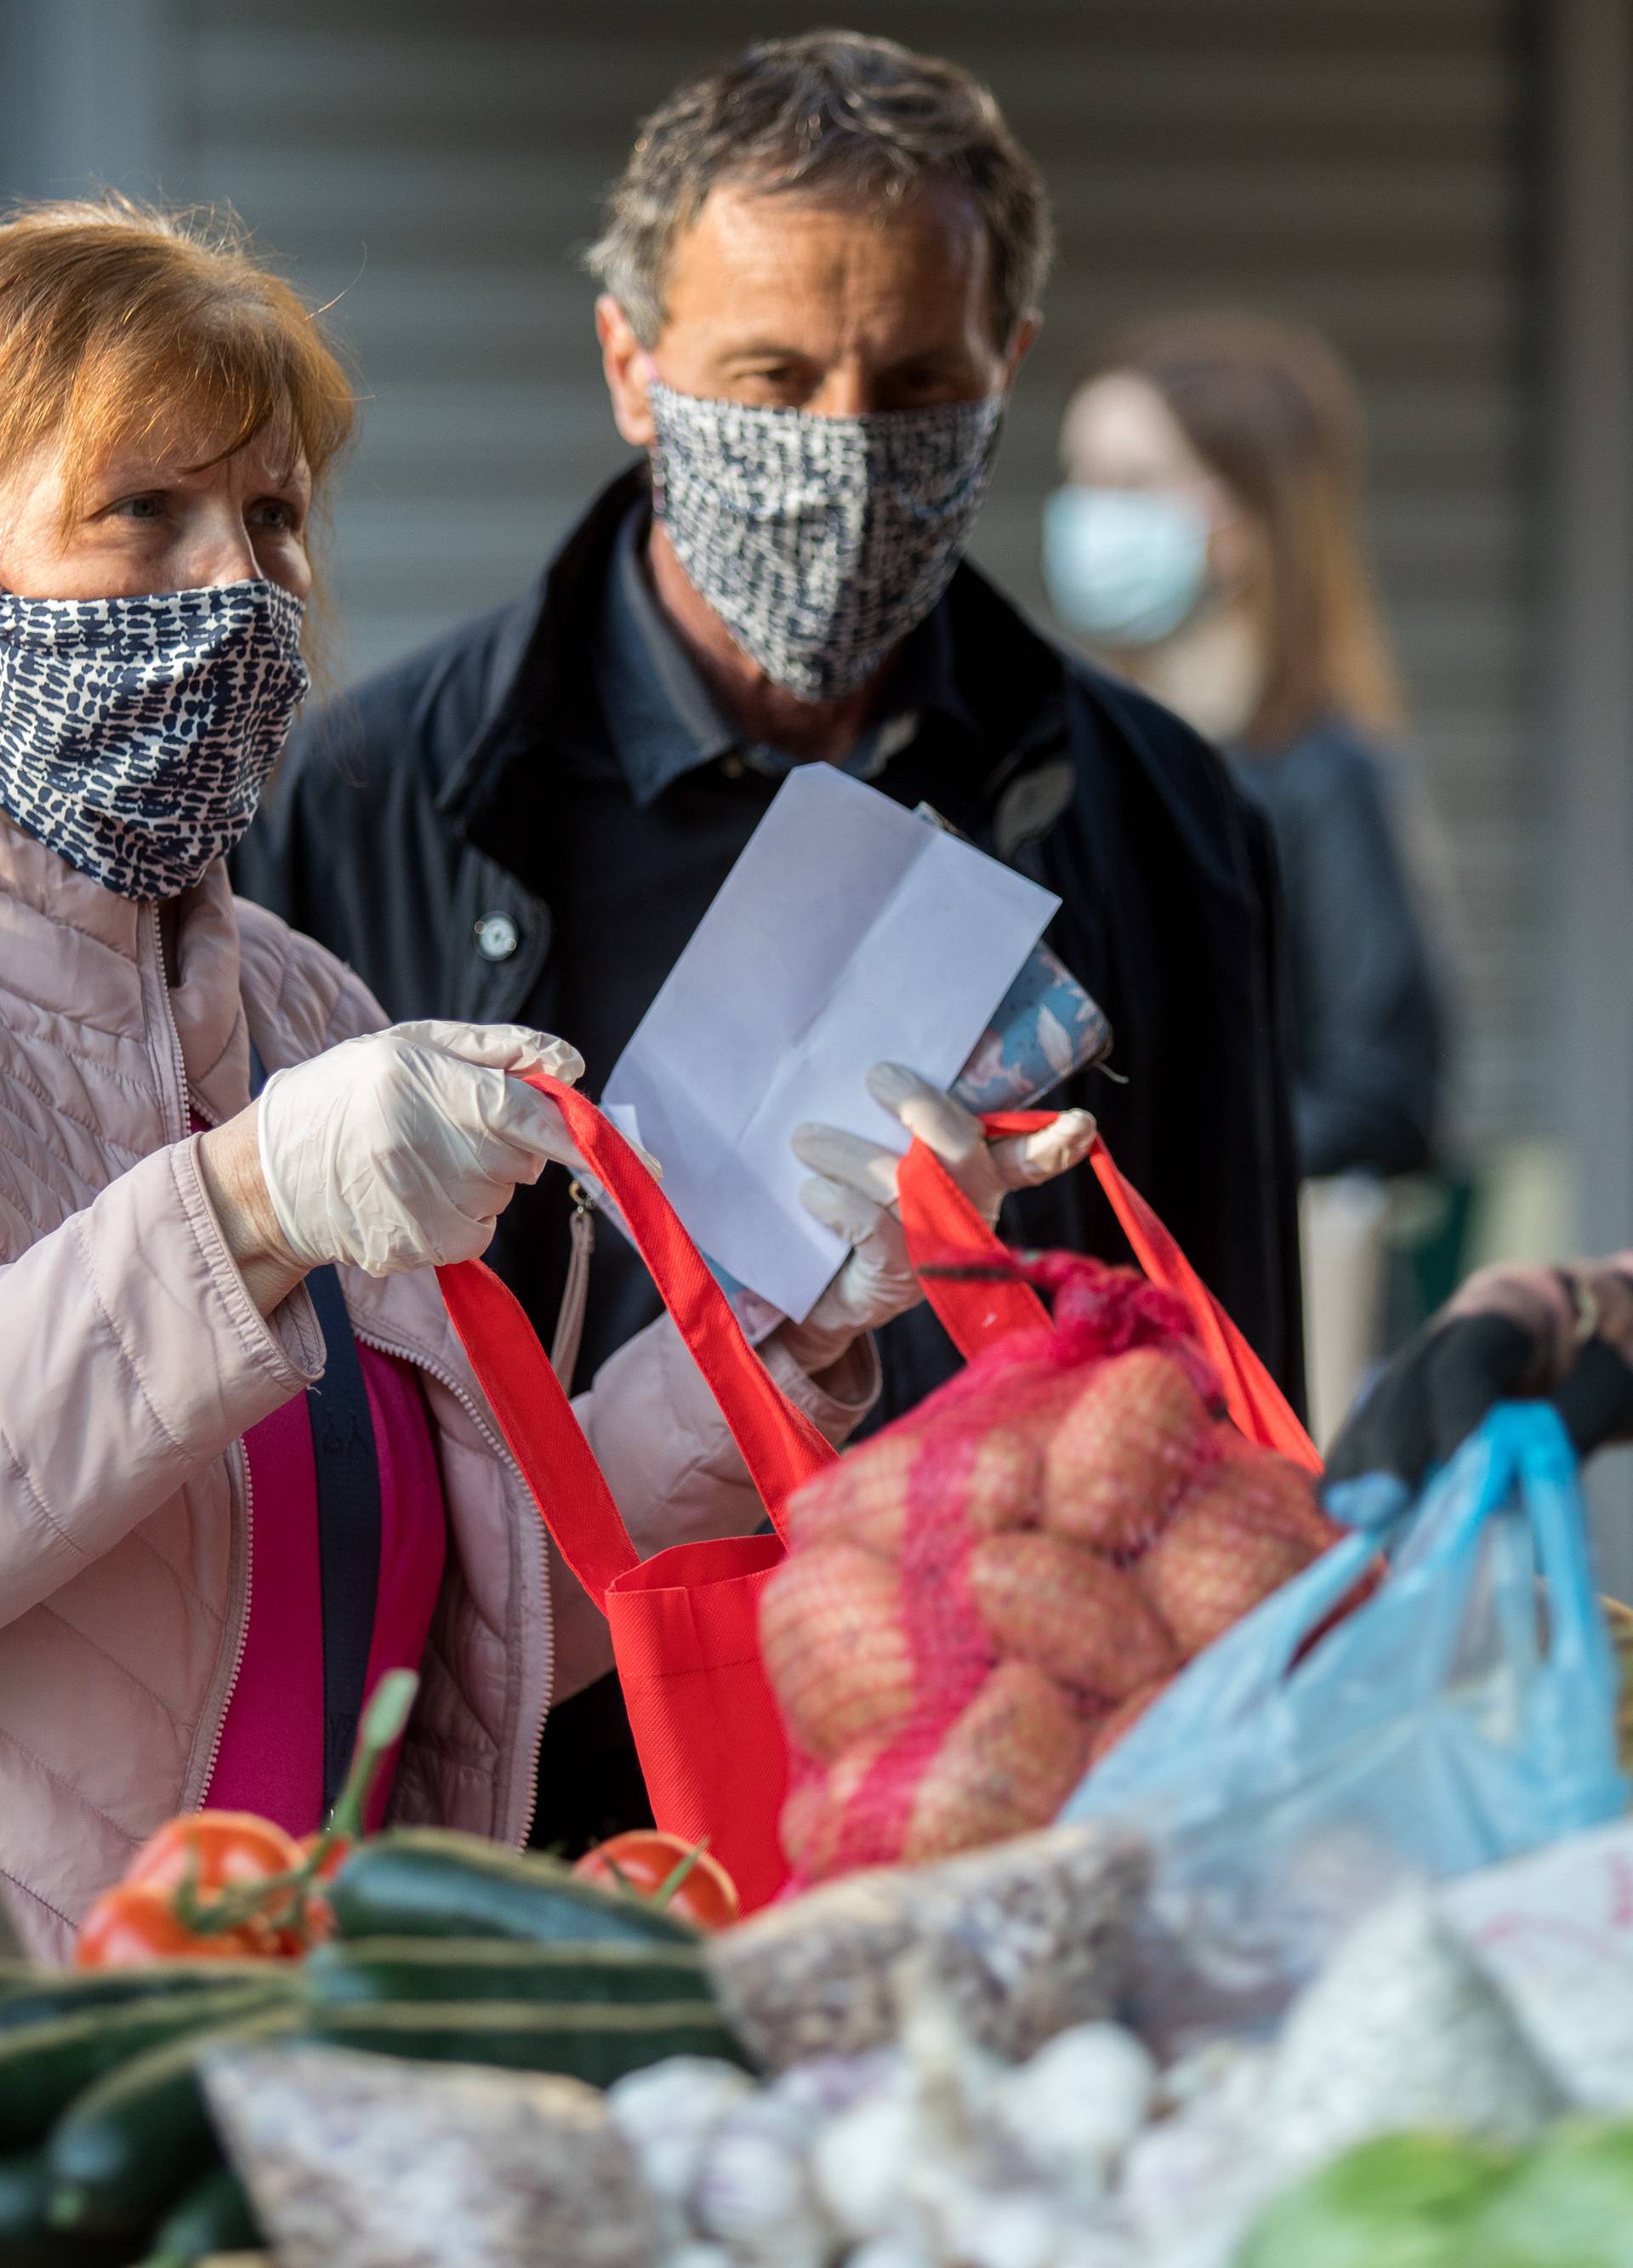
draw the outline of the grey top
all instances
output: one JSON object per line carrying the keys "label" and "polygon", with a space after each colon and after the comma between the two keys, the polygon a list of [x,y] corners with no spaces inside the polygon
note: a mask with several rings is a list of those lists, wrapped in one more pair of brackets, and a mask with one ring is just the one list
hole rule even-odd
{"label": "grey top", "polygon": [[1286,907],[1294,1021],[1297,1127],[1302,1169],[1313,1176],[1360,1169],[1387,1173],[1414,1170],[1431,1162],[1437,1130],[1444,1055],[1441,1003],[1432,956],[1414,899],[1399,834],[1395,794],[1387,758],[1341,719],[1320,724],[1277,753],[1232,751],[1232,770],[1243,787],[1267,812],[1275,837]]}

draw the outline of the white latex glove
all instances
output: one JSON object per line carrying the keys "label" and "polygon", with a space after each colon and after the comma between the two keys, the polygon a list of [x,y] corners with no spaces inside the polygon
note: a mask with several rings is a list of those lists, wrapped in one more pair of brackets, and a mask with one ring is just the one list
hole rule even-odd
{"label": "white latex glove", "polygon": [[429,1020],[405,1024],[342,1043],[268,1079],[260,1098],[258,1134],[262,1174],[283,1233],[297,1259],[313,1266],[337,1261],[379,1276],[476,1257],[485,1249],[517,1184],[535,1182],[551,1159],[577,1170],[584,1165],[555,1104],[523,1082],[521,1075],[541,1071],[571,1084],[583,1076],[584,1060],[568,1043],[521,1027]]}
{"label": "white latex glove", "polygon": [[[795,1152],[817,1177],[802,1185],[801,1198],[812,1215],[852,1246],[852,1251],[804,1323],[783,1328],[783,1341],[807,1369],[818,1373],[839,1357],[857,1335],[877,1328],[917,1304],[923,1294],[908,1261],[905,1233],[897,1209],[900,1157],[882,1145],[825,1125],[803,1125],[791,1138]],[[1083,1161],[1092,1145],[1097,1127],[1091,1113],[1065,1111],[1041,1132],[988,1141],[978,1119],[952,1097],[900,1065],[879,1064],[866,1078],[870,1093],[934,1152],[990,1226],[996,1224],[1004,1195],[1051,1180]]]}

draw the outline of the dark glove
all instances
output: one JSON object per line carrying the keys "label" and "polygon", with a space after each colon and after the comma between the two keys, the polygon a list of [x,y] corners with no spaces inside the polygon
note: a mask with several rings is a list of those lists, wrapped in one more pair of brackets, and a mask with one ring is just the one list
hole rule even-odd
{"label": "dark glove", "polygon": [[1497,1402],[1551,1395],[1579,1455],[1633,1430],[1633,1282],[1620,1268],[1596,1263],[1570,1270],[1492,1270],[1482,1271],[1398,1355],[1347,1420],[1327,1461],[1327,1484],[1333,1488],[1372,1474],[1389,1475],[1415,1491],[1431,1469],[1445,1462]]}
{"label": "dark glove", "polygon": [[1416,1488],[1428,1470],[1444,1462],[1497,1403],[1525,1393],[1538,1360],[1535,1342],[1508,1315],[1491,1314],[1436,1318],[1401,1350],[1348,1418],[1327,1459],[1326,1477],[1329,1486],[1374,1473],[1390,1474]]}
{"label": "dark glove", "polygon": [[1576,1364],[1552,1397],[1578,1455],[1584,1457],[1607,1442],[1626,1440],[1633,1429],[1633,1367],[1610,1339],[1597,1333],[1586,1342]]}

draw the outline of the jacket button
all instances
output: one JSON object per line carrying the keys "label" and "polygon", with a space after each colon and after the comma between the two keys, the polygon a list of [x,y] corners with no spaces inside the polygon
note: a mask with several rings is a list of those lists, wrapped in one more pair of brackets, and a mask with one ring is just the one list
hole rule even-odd
{"label": "jacket button", "polygon": [[516,921],[508,913],[494,912],[481,917],[474,924],[474,937],[478,952],[489,961],[497,962],[511,958],[519,948],[520,935]]}

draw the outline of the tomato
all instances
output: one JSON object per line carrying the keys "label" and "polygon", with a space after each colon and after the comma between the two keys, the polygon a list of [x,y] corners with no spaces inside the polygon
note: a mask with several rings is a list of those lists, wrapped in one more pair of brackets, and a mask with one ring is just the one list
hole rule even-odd
{"label": "tomato", "polygon": [[189,1930],[173,1910],[168,1891],[151,1884],[122,1882],[102,1893],[92,1905],[79,1933],[75,1955],[75,1965],[91,1967],[140,1965],[180,1958],[218,1958],[270,1957],[277,1949],[271,1933],[257,1923],[202,1937]]}
{"label": "tomato", "polygon": [[[575,1875],[641,1896],[653,1897],[695,1848],[679,1837],[655,1830],[636,1830],[616,1836],[585,1854],[573,1867]],[[723,1927],[738,1919],[741,1904],[737,1889],[724,1867],[705,1850],[698,1850],[693,1864],[666,1907],[705,1930]]]}
{"label": "tomato", "polygon": [[300,1866],[304,1853],[295,1839],[275,1823],[248,1813],[203,1811],[171,1819],[143,1845],[122,1878],[127,1884],[143,1883],[161,1890],[173,1890],[189,1880],[201,1898],[249,1884],[263,1877],[291,1872]]}
{"label": "tomato", "polygon": [[[227,1893],[240,1893],[265,1878],[287,1874],[302,1864],[302,1847],[277,1824],[249,1813],[207,1810],[171,1819],[140,1848],[118,1888],[149,1891],[168,1909],[173,1909],[184,1884],[205,1904]],[[160,1951],[93,1956],[114,1960],[166,1958],[177,1955],[292,1955],[302,1949],[299,1933],[251,1919],[229,1931],[194,1933],[173,1911],[169,1928],[154,1919],[145,1905],[136,1904],[119,1925],[121,1943],[127,1933],[163,1944]],[[275,1894],[281,1908],[289,1906],[292,1896],[288,1889]]]}

